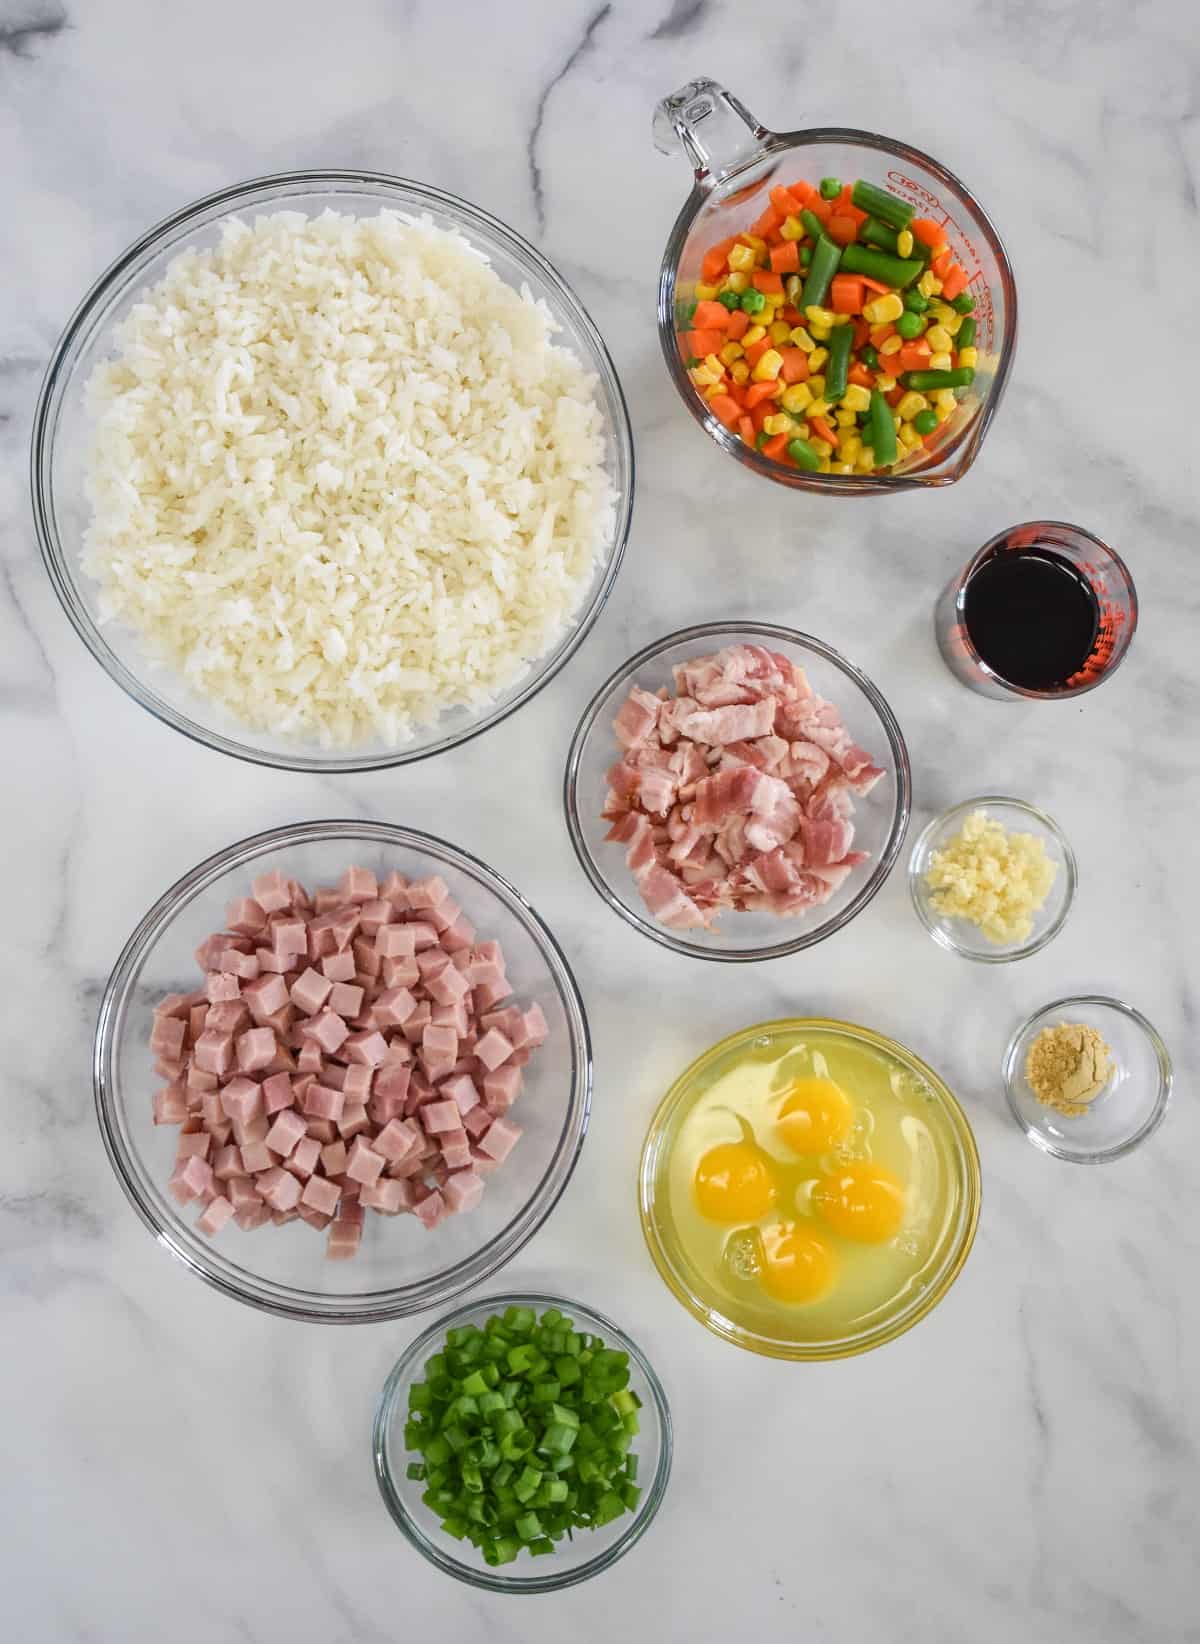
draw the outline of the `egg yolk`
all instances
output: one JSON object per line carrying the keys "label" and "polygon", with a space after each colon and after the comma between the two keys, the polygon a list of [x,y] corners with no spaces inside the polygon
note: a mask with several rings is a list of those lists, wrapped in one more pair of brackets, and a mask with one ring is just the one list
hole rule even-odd
{"label": "egg yolk", "polygon": [[794,1223],[782,1223],[763,1230],[763,1265],[759,1281],[773,1299],[787,1303],[803,1303],[815,1301],[830,1289],[836,1276],[837,1262],[835,1252],[828,1242],[818,1234]]}
{"label": "egg yolk", "polygon": [[776,1189],[767,1161],[757,1149],[744,1142],[721,1144],[711,1149],[699,1160],[694,1179],[694,1194],[699,1211],[708,1220],[725,1223],[757,1221],[769,1211],[775,1200]]}
{"label": "egg yolk", "polygon": [[850,1131],[854,1118],[854,1106],[839,1086],[828,1078],[808,1077],[796,1081],[789,1087],[780,1106],[776,1129],[782,1141],[794,1152],[800,1154],[815,1154],[823,1152],[841,1142]]}
{"label": "egg yolk", "polygon": [[812,1201],[817,1212],[828,1227],[842,1236],[859,1242],[878,1243],[892,1238],[900,1228],[905,1212],[905,1189],[900,1180],[884,1167],[869,1161],[850,1163],[820,1180],[813,1190]]}

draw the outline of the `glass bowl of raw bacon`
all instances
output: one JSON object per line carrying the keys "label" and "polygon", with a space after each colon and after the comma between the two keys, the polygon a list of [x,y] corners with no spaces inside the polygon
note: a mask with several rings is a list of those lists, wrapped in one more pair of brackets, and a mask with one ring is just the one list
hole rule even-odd
{"label": "glass bowl of raw bacon", "polygon": [[565,780],[565,807],[573,846],[592,884],[612,909],[654,941],[696,958],[737,962],[779,957],[811,946],[845,926],[878,892],[900,853],[910,814],[910,766],[902,732],[884,697],[861,671],[822,640],[771,623],[706,624],[670,634],[631,657],[599,688],[582,717],[571,746]]}
{"label": "glass bowl of raw bacon", "polygon": [[93,1073],[102,1138],[123,1189],[160,1244],[221,1292],[267,1311],[313,1322],[363,1322],[398,1317],[444,1302],[496,1273],[546,1220],[570,1178],[587,1129],[592,1075],[588,1025],[574,977],[553,936],[519,892],[469,853],[416,830],[364,821],[320,821],[284,827],[243,840],[200,863],[156,901],[126,943],[104,992],[96,1032]]}

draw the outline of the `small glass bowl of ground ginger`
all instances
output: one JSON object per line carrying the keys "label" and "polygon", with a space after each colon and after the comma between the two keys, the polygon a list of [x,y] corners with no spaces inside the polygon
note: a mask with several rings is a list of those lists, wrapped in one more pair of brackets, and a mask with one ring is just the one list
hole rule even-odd
{"label": "small glass bowl of ground ginger", "polygon": [[1003,1073],[1007,1099],[1014,1117],[1034,1146],[1056,1157],[1079,1163],[1105,1163],[1129,1152],[1155,1130],[1165,1114],[1172,1087],[1172,1065],[1166,1046],[1150,1022],[1133,1007],[1113,997],[1081,996],[1052,1002],[1029,1018],[1012,1037],[1004,1056]]}
{"label": "small glass bowl of ground ginger", "polygon": [[1006,796],[988,795],[964,801],[941,814],[927,825],[914,845],[908,872],[911,897],[920,920],[937,944],[966,958],[983,963],[1000,963],[1027,957],[1043,949],[1062,928],[1072,904],[1077,884],[1076,859],[1061,829],[1051,817],[1025,801]]}

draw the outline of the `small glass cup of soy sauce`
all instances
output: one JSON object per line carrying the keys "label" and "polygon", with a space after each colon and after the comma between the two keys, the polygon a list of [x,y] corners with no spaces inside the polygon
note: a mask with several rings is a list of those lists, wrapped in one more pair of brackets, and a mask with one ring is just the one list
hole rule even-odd
{"label": "small glass cup of soy sauce", "polygon": [[1084,528],[1058,521],[1034,521],[1008,528],[988,541],[944,590],[935,608],[935,630],[944,662],[962,682],[979,693],[1004,700],[1056,700],[1080,695],[1103,683],[1122,662],[1136,629],[1139,602],[1128,568],[1113,550]]}

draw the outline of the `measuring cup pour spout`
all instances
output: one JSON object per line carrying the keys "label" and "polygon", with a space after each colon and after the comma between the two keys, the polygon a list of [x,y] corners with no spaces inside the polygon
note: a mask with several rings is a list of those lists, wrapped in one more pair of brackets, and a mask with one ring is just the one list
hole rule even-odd
{"label": "measuring cup pour spout", "polygon": [[709,188],[739,167],[759,156],[773,136],[734,95],[710,78],[698,78],[661,100],[656,109],[653,122],[653,139],[659,151],[670,156],[682,148],[692,165],[698,187]]}

